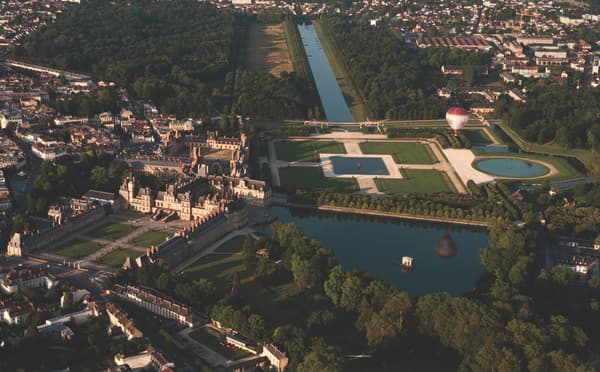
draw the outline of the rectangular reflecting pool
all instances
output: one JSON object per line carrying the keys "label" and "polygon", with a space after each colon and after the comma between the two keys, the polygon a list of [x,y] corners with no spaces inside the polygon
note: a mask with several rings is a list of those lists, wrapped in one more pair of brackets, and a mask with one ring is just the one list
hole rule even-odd
{"label": "rectangular reflecting pool", "polygon": [[353,157],[329,156],[333,166],[333,170],[336,175],[390,175],[383,160],[377,157]]}

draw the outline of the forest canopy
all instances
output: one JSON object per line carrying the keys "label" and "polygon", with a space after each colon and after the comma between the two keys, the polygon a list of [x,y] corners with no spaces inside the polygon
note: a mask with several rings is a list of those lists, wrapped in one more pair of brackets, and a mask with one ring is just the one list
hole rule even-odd
{"label": "forest canopy", "polygon": [[223,84],[224,75],[231,69],[230,52],[233,43],[235,15],[231,12],[189,0],[158,2],[146,0],[136,0],[128,2],[87,1],[71,9],[54,23],[47,26],[32,35],[27,42],[14,50],[12,57],[62,69],[91,73],[97,78],[116,82],[124,86],[138,98],[151,99],[166,112],[196,116],[213,114],[219,103],[219,89]]}
{"label": "forest canopy", "polygon": [[423,119],[442,118],[447,108],[447,100],[437,97],[437,89],[446,86],[446,80],[440,72],[441,65],[482,65],[490,63],[490,55],[486,53],[471,52],[456,49],[438,48],[421,49],[404,43],[386,28],[371,27],[366,24],[361,24],[339,16],[323,17],[321,22],[329,36],[333,38],[342,60],[346,61],[347,69],[357,89],[366,102],[368,116],[373,119]]}

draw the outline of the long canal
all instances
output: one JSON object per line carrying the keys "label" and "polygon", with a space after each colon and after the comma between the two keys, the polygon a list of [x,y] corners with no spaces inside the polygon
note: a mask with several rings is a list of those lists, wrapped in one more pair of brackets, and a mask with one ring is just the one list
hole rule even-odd
{"label": "long canal", "polygon": [[299,31],[314,79],[320,98],[327,120],[331,122],[353,122],[352,116],[327,58],[323,50],[322,45],[312,23],[305,25],[298,25]]}

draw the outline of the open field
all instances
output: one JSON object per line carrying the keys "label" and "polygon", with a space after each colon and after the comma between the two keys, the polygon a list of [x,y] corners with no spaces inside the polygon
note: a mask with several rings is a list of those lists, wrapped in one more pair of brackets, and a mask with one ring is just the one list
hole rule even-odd
{"label": "open field", "polygon": [[224,243],[215,250],[215,252],[222,253],[232,253],[241,252],[245,238],[245,236],[236,236],[229,240]]}
{"label": "open field", "polygon": [[107,265],[111,267],[118,268],[122,266],[126,258],[129,257],[133,260],[142,254],[141,253],[130,249],[119,248],[101,257],[97,262]]}
{"label": "open field", "polygon": [[278,77],[284,71],[290,72],[293,71],[292,63],[288,50],[285,37],[284,29],[282,24],[270,25],[253,22],[249,25],[248,36],[248,43],[246,61],[248,69],[258,71],[264,71]]}
{"label": "open field", "polygon": [[333,41],[329,36],[319,21],[314,21],[313,24],[316,32],[322,44],[323,50],[326,55],[333,72],[354,120],[357,121],[361,121],[365,119],[367,115],[366,108],[358,90],[354,85],[349,74],[346,69],[344,63],[340,54],[335,46]]}
{"label": "open field", "polygon": [[468,130],[462,130],[461,133],[471,141],[473,145],[488,145],[493,143],[493,142],[489,137],[483,130],[477,129],[470,129]]}
{"label": "open field", "polygon": [[88,235],[92,237],[110,240],[116,240],[128,234],[132,229],[130,225],[114,223],[108,223],[92,231]]}
{"label": "open field", "polygon": [[554,155],[571,156],[578,158],[586,167],[592,160],[592,154],[590,150],[580,149],[565,149],[564,147],[552,144],[539,144],[528,142],[523,139],[514,131],[506,125],[502,123],[497,123],[506,134],[522,149],[529,152],[534,152],[542,154]]}
{"label": "open field", "polygon": [[279,141],[275,143],[277,159],[291,162],[295,161],[304,162],[320,162],[319,153],[343,154],[346,153],[344,145],[339,142],[327,141]]}
{"label": "open field", "polygon": [[152,230],[154,231],[149,231],[134,239],[130,242],[131,244],[143,247],[149,247],[153,245],[156,246],[164,242],[166,238],[171,236],[174,234],[170,232],[156,231]]}
{"label": "open field", "polygon": [[287,167],[285,168],[279,168],[279,173],[282,187],[289,189],[334,189],[339,192],[354,192],[359,190],[357,181],[353,178],[330,178],[324,177],[322,168],[318,167]]}
{"label": "open field", "polygon": [[221,346],[220,341],[225,341],[225,337],[216,331],[210,328],[201,328],[189,334],[193,339],[203,344],[207,347],[231,360],[236,360],[252,355],[248,352],[240,349],[232,349]]}
{"label": "open field", "polygon": [[426,145],[416,142],[362,142],[360,145],[361,151],[365,154],[392,155],[396,163],[415,164],[431,164],[436,163],[434,159]]}
{"label": "open field", "polygon": [[442,172],[434,170],[415,170],[405,169],[403,172],[405,179],[375,179],[375,182],[379,191],[390,194],[399,193],[424,193],[447,192],[452,192]]}
{"label": "open field", "polygon": [[92,241],[88,241],[77,239],[60,246],[53,252],[59,255],[75,259],[79,259],[87,256],[99,249],[101,245]]}

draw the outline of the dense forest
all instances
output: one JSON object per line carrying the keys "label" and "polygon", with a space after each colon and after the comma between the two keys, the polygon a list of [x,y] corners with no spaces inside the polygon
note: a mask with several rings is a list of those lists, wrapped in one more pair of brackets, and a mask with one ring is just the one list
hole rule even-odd
{"label": "dense forest", "polygon": [[366,102],[368,115],[372,119],[422,119],[443,118],[449,102],[437,96],[437,89],[447,84],[440,71],[442,65],[480,65],[488,63],[490,59],[489,54],[462,51],[457,49],[435,48],[421,49],[405,44],[386,28],[373,27],[339,16],[321,17],[321,22],[329,37],[333,38],[336,47],[340,54],[339,59],[344,61],[355,86]]}
{"label": "dense forest", "polygon": [[54,23],[43,28],[31,36],[27,42],[14,50],[13,57],[62,69],[91,73],[97,78],[116,82],[125,86],[138,98],[153,99],[165,112],[196,116],[213,114],[220,104],[219,96],[225,74],[231,67],[230,55],[235,31],[235,15],[231,12],[189,0],[158,2],[146,0],[137,0],[128,2],[87,1],[71,9]]}
{"label": "dense forest", "polygon": [[584,148],[599,149],[600,141],[600,126],[598,119],[600,112],[600,89],[594,88],[578,90],[571,86],[550,85],[545,82],[541,81],[529,89],[527,103],[513,102],[504,98],[498,102],[495,112],[506,123],[522,137],[528,141],[542,144],[552,142],[567,148]]}
{"label": "dense forest", "polygon": [[[47,26],[32,35],[27,42],[13,51],[14,58],[67,70],[90,73],[95,77],[125,86],[134,98],[152,100],[165,113],[206,118],[224,110],[226,115],[240,115],[270,119],[320,117],[320,110],[312,81],[303,74],[288,73],[277,77],[264,72],[250,72],[244,70],[249,23],[258,21],[253,17],[189,0],[173,2],[157,2],[146,0],[137,0],[128,3],[107,3],[100,1],[88,1],[72,9],[53,24]],[[91,95],[81,95],[58,106],[61,113],[90,115],[107,106]]]}

